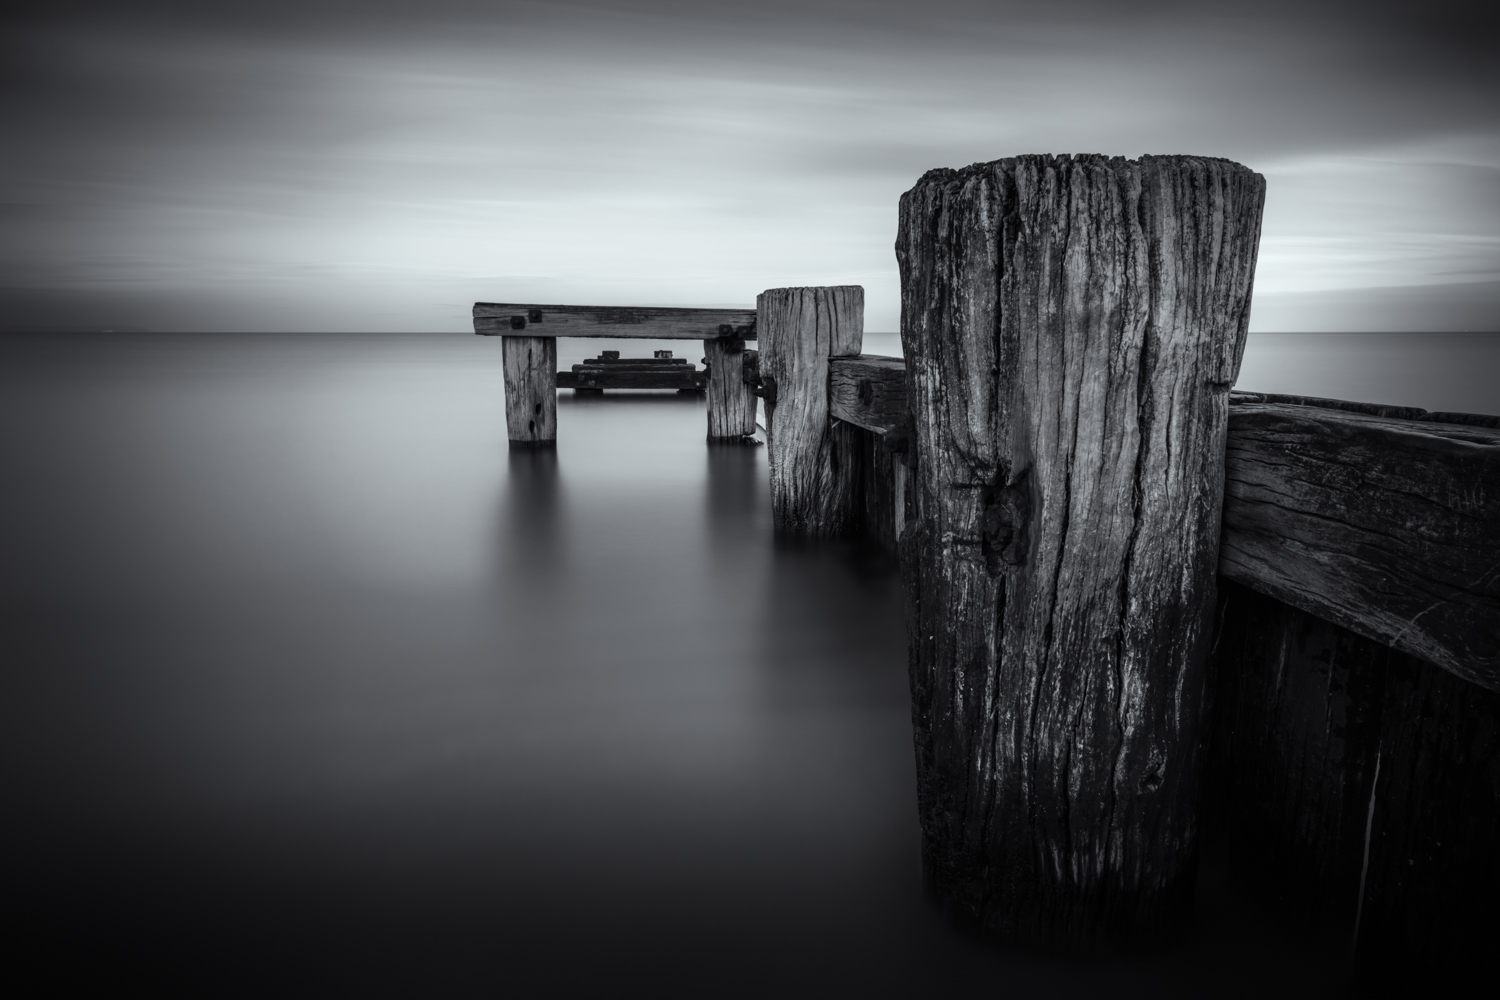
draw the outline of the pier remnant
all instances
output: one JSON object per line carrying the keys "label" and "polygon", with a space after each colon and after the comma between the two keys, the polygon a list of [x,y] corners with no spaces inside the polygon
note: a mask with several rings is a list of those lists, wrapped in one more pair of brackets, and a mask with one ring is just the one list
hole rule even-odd
{"label": "pier remnant", "polygon": [[774,525],[780,530],[811,536],[839,533],[849,516],[853,480],[846,473],[853,464],[848,442],[829,416],[829,358],[860,355],[863,336],[864,290],[862,286],[772,288],[758,295],[759,369],[766,409],[768,454]]}
{"label": "pier remnant", "polygon": [[682,358],[674,358],[671,351],[656,351],[654,358],[621,358],[618,351],[604,351],[598,356],[572,366],[570,371],[559,371],[556,375],[556,386],[561,389],[572,389],[575,393],[600,394],[607,389],[674,389],[681,393],[696,393],[704,391],[708,383],[708,376]]}
{"label": "pier remnant", "polygon": [[[709,309],[629,306],[621,307],[476,302],[471,309],[475,335],[502,337],[508,438],[513,448],[556,445],[556,338],[751,340],[756,338],[756,312],[748,309]],[[582,388],[626,388],[617,375]],[[667,388],[699,390],[698,379],[689,384],[668,380]],[[548,359],[545,372],[535,366],[542,351]]]}
{"label": "pier remnant", "polygon": [[556,443],[556,375],[557,357],[555,337],[503,336],[502,341],[502,358],[509,443],[511,447],[553,447]]}
{"label": "pier remnant", "polygon": [[912,514],[902,538],[924,869],[930,889],[998,940],[1072,952],[1155,938],[1182,921],[1190,904],[1196,854],[1195,801],[1206,659],[1214,599],[1228,399],[1244,347],[1264,192],[1264,178],[1229,160],[1187,157],[1025,156],[926,174],[901,198],[897,250],[902,286],[902,334],[915,453]]}
{"label": "pier remnant", "polygon": [[746,341],[739,336],[704,340],[704,361],[709,370],[707,389],[708,415],[707,439],[711,442],[741,442],[755,433],[756,399],[743,376]]}

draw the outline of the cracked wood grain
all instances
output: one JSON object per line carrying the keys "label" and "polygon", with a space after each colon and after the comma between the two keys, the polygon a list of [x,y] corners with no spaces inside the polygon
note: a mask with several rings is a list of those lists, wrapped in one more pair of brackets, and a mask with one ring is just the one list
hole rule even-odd
{"label": "cracked wood grain", "polygon": [[1500,690],[1500,429],[1480,425],[1472,415],[1462,424],[1429,419],[1421,412],[1389,416],[1349,409],[1349,405],[1264,403],[1249,395],[1230,408],[1220,572],[1226,577],[1493,690]]}
{"label": "cracked wood grain", "polygon": [[769,289],[758,296],[757,323],[760,333],[759,370],[765,389],[768,459],[774,524],[778,530],[799,534],[830,535],[844,531],[851,522],[859,445],[856,437],[839,430],[829,411],[829,358],[859,355],[863,336],[864,290],[860,285]]}
{"label": "cracked wood grain", "polygon": [[708,417],[708,440],[712,442],[738,442],[755,433],[755,396],[743,376],[745,347],[743,339],[725,338],[704,340],[705,360],[709,374],[707,387]]}
{"label": "cracked wood grain", "polygon": [[902,284],[902,335],[915,449],[911,510],[900,548],[909,612],[910,665],[925,873],[947,905],[1002,941],[1075,951],[1163,935],[1182,919],[1190,899],[1195,854],[1197,747],[1217,555],[1227,397],[1243,351],[1264,192],[1263,178],[1229,161],[1191,157],[1026,156],[927,174],[901,198],[897,252]]}
{"label": "cracked wood grain", "polygon": [[539,447],[556,446],[556,399],[557,373],[556,339],[552,337],[506,336],[502,338],[502,358],[508,438],[511,447]]}
{"label": "cracked wood grain", "polygon": [[904,422],[907,416],[905,362],[900,358],[862,354],[856,357],[830,359],[829,390],[830,412],[834,417],[881,434]]}
{"label": "cracked wood grain", "polygon": [[471,307],[475,334],[483,336],[509,336],[525,330],[528,335],[553,337],[629,339],[685,339],[694,340],[727,337],[756,339],[755,311],[747,309],[706,309],[663,307],[626,307],[522,304],[477,302]]}

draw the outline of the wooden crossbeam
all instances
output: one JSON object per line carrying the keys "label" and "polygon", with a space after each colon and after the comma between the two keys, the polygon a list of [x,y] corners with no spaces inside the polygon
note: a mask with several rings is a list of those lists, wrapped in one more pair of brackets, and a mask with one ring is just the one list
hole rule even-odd
{"label": "wooden crossbeam", "polygon": [[882,434],[905,421],[907,412],[906,369],[902,358],[862,354],[856,357],[831,358],[829,362],[830,385],[829,390],[830,412],[833,417]]}
{"label": "wooden crossbeam", "polygon": [[1317,400],[1318,405],[1258,401],[1264,397],[1238,396],[1230,408],[1220,572],[1229,579],[1441,667],[1492,690],[1500,690],[1500,431],[1474,415],[1416,413],[1406,420],[1362,411],[1353,404]]}
{"label": "wooden crossbeam", "polygon": [[475,334],[483,336],[514,336],[631,339],[664,339],[707,340],[729,337],[756,339],[756,309],[714,309],[553,305],[477,302],[472,311]]}

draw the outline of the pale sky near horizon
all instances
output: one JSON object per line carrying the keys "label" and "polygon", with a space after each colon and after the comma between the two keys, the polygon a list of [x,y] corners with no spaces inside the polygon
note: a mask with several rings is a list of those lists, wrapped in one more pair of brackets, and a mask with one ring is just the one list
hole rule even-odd
{"label": "pale sky near horizon", "polygon": [[1028,152],[1191,153],[1232,157],[1267,175],[1269,189],[1251,329],[1500,329],[1500,70],[1474,4],[980,3],[976,2],[727,4],[670,2],[360,4],[311,0],[281,10],[265,3],[112,5],[56,1],[4,23],[0,120],[8,149],[0,164],[0,328],[130,327],[219,330],[466,330],[472,300],[683,305],[752,304],[757,291],[780,284],[865,284],[868,330],[896,330],[899,293],[893,251],[896,201],[924,170]]}

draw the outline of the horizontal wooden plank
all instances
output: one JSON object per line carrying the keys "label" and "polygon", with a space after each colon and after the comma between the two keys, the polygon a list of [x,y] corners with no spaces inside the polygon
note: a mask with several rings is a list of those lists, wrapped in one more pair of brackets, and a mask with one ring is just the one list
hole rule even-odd
{"label": "horizontal wooden plank", "polygon": [[829,389],[830,413],[833,417],[882,434],[907,419],[906,374],[904,361],[900,358],[862,354],[855,357],[829,358]]}
{"label": "horizontal wooden plank", "polygon": [[680,389],[701,390],[707,385],[709,373],[686,367],[664,367],[652,370],[575,366],[573,371],[561,371],[557,373],[557,388],[632,389]]}
{"label": "horizontal wooden plank", "polygon": [[1254,401],[1237,393],[1230,408],[1220,572],[1232,580],[1438,666],[1489,689],[1500,690],[1500,430],[1475,424],[1382,416],[1351,408]]}
{"label": "horizontal wooden plank", "polygon": [[1247,402],[1282,403],[1336,409],[1387,417],[1432,422],[1449,423],[1496,428],[1500,428],[1500,416],[1451,411],[1428,411],[1422,408],[1360,402],[1318,397],[1236,391],[1231,393],[1231,401],[1237,403]]}
{"label": "horizontal wooden plank", "polygon": [[755,309],[712,309],[551,305],[478,302],[473,307],[474,333],[485,336],[515,335],[524,329],[525,335],[581,338],[706,340],[730,336],[748,339],[755,339]]}
{"label": "horizontal wooden plank", "polygon": [[686,365],[690,362],[685,358],[612,358],[603,357],[588,359],[583,364],[593,367],[613,367],[630,368],[653,367],[670,367]]}

